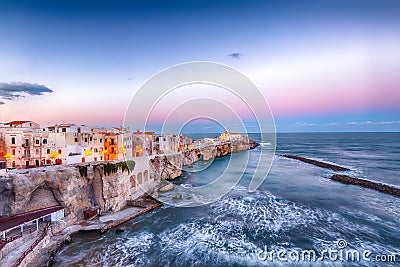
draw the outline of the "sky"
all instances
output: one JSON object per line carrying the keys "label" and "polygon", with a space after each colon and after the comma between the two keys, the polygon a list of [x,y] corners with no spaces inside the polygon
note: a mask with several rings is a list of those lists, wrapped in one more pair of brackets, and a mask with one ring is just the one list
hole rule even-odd
{"label": "sky", "polygon": [[[190,1],[138,1],[130,0],[102,1],[52,0],[40,1],[0,0],[0,7],[0,117],[0,123],[15,120],[33,120],[43,125],[64,122],[104,126],[121,125],[131,100],[143,83],[155,74],[171,66],[192,61],[210,61],[227,65],[243,73],[261,90],[269,104],[278,132],[386,131],[400,131],[400,15],[400,2],[395,0],[277,1]],[[170,108],[189,96],[207,97],[211,86],[189,87],[160,104],[154,124],[160,123]],[[236,110],[250,131],[255,127],[254,119],[236,98],[221,92],[214,95],[223,99]],[[192,128],[196,130],[213,130],[202,119],[200,125]],[[228,113],[218,117],[229,125],[231,118]],[[230,53],[242,53],[239,58],[229,57]]]}

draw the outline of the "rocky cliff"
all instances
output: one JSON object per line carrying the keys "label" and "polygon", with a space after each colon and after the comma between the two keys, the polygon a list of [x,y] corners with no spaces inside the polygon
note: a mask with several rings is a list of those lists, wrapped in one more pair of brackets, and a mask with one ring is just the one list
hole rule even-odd
{"label": "rocky cliff", "polygon": [[212,159],[226,156],[231,153],[234,153],[255,148],[260,144],[250,140],[249,144],[248,142],[237,142],[227,143],[219,145],[214,146],[210,146],[199,149],[194,149],[177,154],[173,155],[165,156],[157,156],[150,160],[150,164],[153,169],[157,175],[163,179],[168,180],[172,180],[181,176],[182,172],[182,166],[187,166],[192,164],[197,161],[202,160],[208,160]]}
{"label": "rocky cliff", "polygon": [[90,207],[96,206],[100,207],[102,213],[110,211],[117,211],[123,208],[126,204],[134,190],[134,183],[126,162],[111,162],[109,163],[91,163],[76,165],[62,165],[15,171],[0,179],[0,216],[5,216],[58,204],[65,207],[66,219],[75,220],[82,217],[82,211]]}
{"label": "rocky cliff", "polygon": [[197,161],[202,159],[202,152],[199,150],[201,149],[194,149],[187,151],[183,152],[183,160],[182,162],[184,166],[187,166],[192,164]]}
{"label": "rocky cliff", "polygon": [[171,180],[181,176],[182,172],[182,166],[183,158],[182,154],[175,154],[177,155],[169,156],[157,156],[151,159],[150,160],[150,164],[156,174],[163,179],[167,180]]}

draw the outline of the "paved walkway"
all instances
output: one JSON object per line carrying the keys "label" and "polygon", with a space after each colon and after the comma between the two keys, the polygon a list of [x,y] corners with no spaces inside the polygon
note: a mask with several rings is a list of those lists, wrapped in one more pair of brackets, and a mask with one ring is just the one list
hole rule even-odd
{"label": "paved walkway", "polygon": [[5,255],[3,259],[0,260],[0,266],[12,266],[19,258],[35,241],[40,235],[43,231],[43,227],[42,226],[39,230],[29,234],[26,235],[14,241],[12,241],[17,243],[15,248],[6,255]]}
{"label": "paved walkway", "polygon": [[144,209],[145,208],[134,207],[130,207],[123,210],[116,212],[112,214],[102,215],[104,216],[99,217],[99,220],[104,223],[107,224],[122,220],[134,214],[135,214]]}

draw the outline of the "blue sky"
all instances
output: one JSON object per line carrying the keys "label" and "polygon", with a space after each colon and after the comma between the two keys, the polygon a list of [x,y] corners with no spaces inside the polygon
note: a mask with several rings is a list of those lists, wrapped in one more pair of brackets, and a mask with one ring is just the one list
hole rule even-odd
{"label": "blue sky", "polygon": [[[41,123],[68,122],[87,123],[93,125],[120,125],[129,102],[135,92],[145,80],[164,68],[188,61],[214,61],[234,67],[249,77],[265,95],[274,115],[278,131],[400,131],[400,31],[400,1],[144,1],[0,1],[0,37],[0,121],[30,119]],[[47,89],[33,94],[23,88],[12,97],[7,86],[17,83],[44,85]],[[234,51],[244,54],[238,60],[226,55]]]}

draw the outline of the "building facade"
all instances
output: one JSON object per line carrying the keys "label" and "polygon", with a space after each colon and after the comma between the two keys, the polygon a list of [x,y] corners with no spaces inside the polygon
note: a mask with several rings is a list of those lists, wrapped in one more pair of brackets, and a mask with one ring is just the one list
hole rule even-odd
{"label": "building facade", "polygon": [[73,164],[86,162],[119,160],[145,156],[181,153],[192,149],[206,147],[217,143],[237,139],[236,135],[229,132],[222,134],[220,138],[215,139],[207,138],[195,141],[183,135],[173,134],[158,135],[154,132],[130,132],[129,128],[123,127],[113,127],[109,129],[98,127],[90,127],[86,125],[67,124],[65,123],[52,125],[42,128],[37,123],[30,121],[15,121],[7,123],[0,123],[0,169],[9,168],[27,168],[63,164]]}

